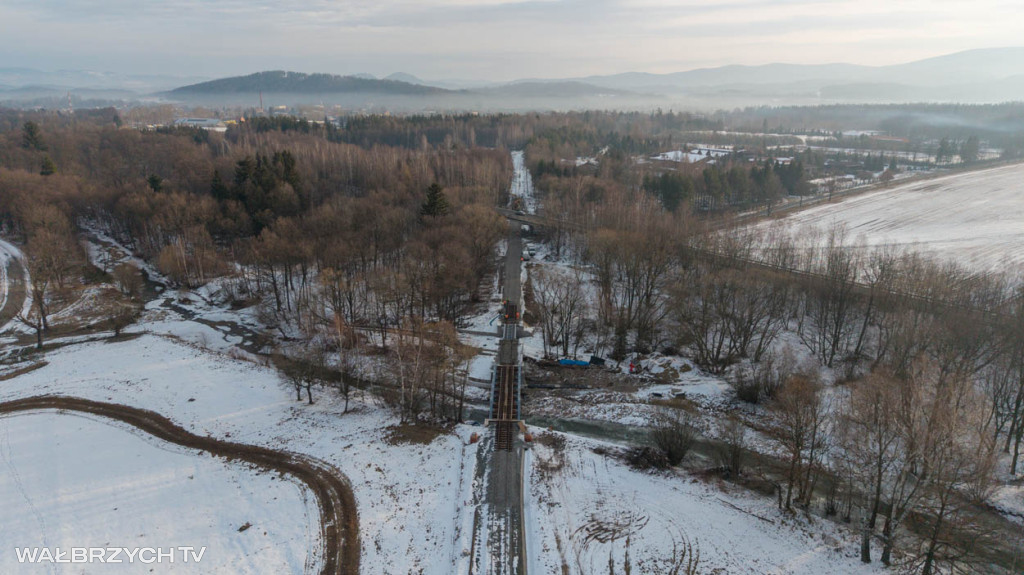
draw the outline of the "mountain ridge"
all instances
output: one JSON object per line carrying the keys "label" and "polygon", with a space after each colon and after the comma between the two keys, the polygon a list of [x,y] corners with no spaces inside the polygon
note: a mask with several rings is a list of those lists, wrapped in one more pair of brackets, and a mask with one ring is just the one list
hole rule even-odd
{"label": "mountain ridge", "polygon": [[279,93],[322,93],[326,94],[345,93],[372,93],[406,95],[435,95],[453,92],[446,89],[414,84],[396,80],[371,78],[366,75],[338,75],[322,73],[311,74],[279,70],[252,73],[248,75],[222,78],[185,86],[170,90],[165,93],[172,96],[250,93],[261,92],[270,94]]}

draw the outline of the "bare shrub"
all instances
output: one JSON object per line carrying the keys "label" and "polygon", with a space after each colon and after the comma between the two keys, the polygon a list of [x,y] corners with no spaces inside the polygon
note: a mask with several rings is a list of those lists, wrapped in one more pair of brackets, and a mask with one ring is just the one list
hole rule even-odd
{"label": "bare shrub", "polygon": [[787,349],[779,359],[772,354],[766,354],[763,360],[746,369],[739,370],[736,375],[733,384],[737,399],[748,403],[755,404],[777,398],[784,382],[794,373],[796,362],[791,351]]}
{"label": "bare shrub", "polygon": [[110,313],[110,317],[109,321],[115,338],[120,336],[124,328],[128,327],[139,318],[141,311],[140,307],[130,303],[123,302],[116,303]]}
{"label": "bare shrub", "polygon": [[671,465],[665,452],[658,448],[647,446],[630,447],[624,454],[624,459],[628,465],[637,470],[644,470],[657,469],[659,470],[668,469]]}
{"label": "bare shrub", "polygon": [[687,419],[685,412],[677,410],[674,414],[665,413],[660,416],[650,434],[651,438],[657,448],[664,452],[670,466],[675,466],[682,462],[695,443],[697,435],[697,430]]}
{"label": "bare shrub", "polygon": [[736,372],[732,385],[737,399],[744,402],[752,404],[758,404],[761,400],[760,386],[758,385],[754,376],[753,369],[741,369]]}
{"label": "bare shrub", "polygon": [[738,476],[742,473],[744,461],[744,454],[746,439],[746,428],[738,418],[731,416],[719,423],[719,439],[720,443],[717,447],[715,455],[719,466],[726,471],[729,476]]}
{"label": "bare shrub", "polygon": [[114,269],[112,274],[114,282],[120,292],[124,295],[133,300],[138,299],[141,294],[143,286],[143,279],[141,273],[138,268],[133,265],[126,263],[120,263]]}

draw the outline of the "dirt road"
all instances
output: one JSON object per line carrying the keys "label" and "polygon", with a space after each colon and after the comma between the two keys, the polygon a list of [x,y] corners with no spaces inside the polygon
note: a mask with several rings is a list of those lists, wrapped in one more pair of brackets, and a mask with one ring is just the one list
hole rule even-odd
{"label": "dirt road", "polygon": [[230,460],[244,461],[265,469],[288,474],[304,483],[316,496],[321,516],[321,537],[324,547],[322,553],[324,563],[320,575],[353,575],[359,572],[360,546],[357,510],[353,493],[347,479],[340,472],[323,462],[303,455],[194,435],[163,416],[150,411],[117,404],[100,402],[67,396],[36,396],[0,403],[0,414],[48,409],[65,410],[92,414],[126,423],[162,440],[186,447],[206,451],[215,456]]}

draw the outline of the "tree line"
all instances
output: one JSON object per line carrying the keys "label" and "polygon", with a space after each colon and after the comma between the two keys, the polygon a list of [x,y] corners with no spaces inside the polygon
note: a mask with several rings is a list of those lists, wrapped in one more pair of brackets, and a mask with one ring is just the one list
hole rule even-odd
{"label": "tree line", "polygon": [[[974,273],[953,263],[936,262],[889,246],[860,250],[840,227],[811,238],[797,238],[776,228],[714,229],[685,213],[669,213],[645,192],[607,188],[601,203],[575,212],[576,219],[538,230],[554,247],[560,241],[572,267],[531,266],[524,291],[550,356],[576,356],[582,349],[619,360],[656,351],[684,355],[711,373],[723,374],[732,382],[737,399],[763,407],[765,418],[758,424],[779,448],[784,465],[777,491],[782,509],[801,509],[820,504],[826,513],[854,523],[862,535],[861,557],[932,574],[992,561],[1007,564],[1009,551],[992,535],[988,504],[1002,460],[1011,475],[1020,473],[1024,423],[1024,290],[1017,276]],[[723,465],[739,473],[740,435],[723,431]],[[831,373],[835,383],[827,385],[821,373]]]}

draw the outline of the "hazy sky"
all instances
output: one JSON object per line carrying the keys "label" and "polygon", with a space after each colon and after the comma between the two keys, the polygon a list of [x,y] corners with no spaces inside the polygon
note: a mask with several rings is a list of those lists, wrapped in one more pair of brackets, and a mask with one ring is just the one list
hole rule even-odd
{"label": "hazy sky", "polygon": [[220,76],[272,69],[342,73],[368,72],[381,75],[401,70],[431,79],[456,78],[499,80],[527,77],[563,77],[631,71],[667,72],[727,64],[852,62],[862,64],[898,63],[973,48],[1021,45],[1024,3],[1019,0],[725,0],[508,0],[0,0],[0,68],[80,69],[185,75]]}

